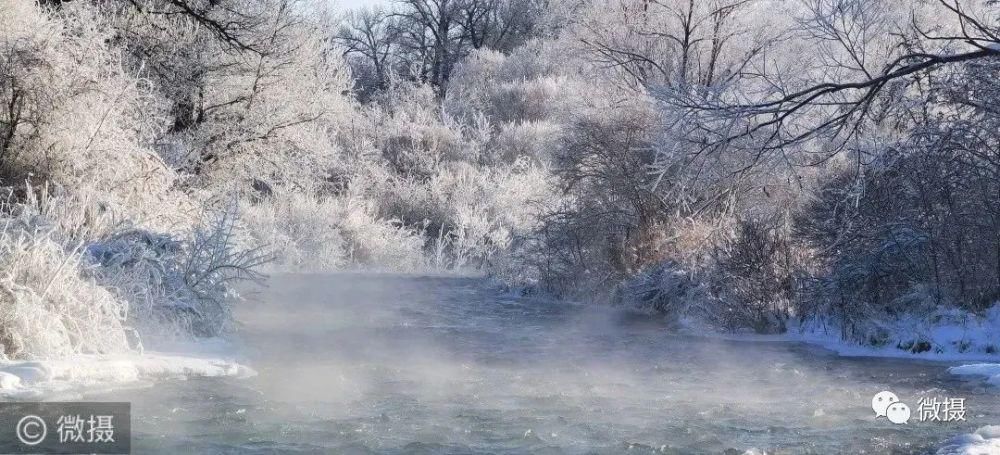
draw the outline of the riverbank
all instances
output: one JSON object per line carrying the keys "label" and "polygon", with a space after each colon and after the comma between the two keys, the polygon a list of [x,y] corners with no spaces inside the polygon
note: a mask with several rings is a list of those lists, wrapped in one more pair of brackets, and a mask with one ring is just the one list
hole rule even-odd
{"label": "riverbank", "polygon": [[[133,449],[140,453],[219,452],[328,453],[347,452],[421,454],[486,452],[531,453],[540,452],[618,454],[630,446],[637,453],[717,453],[754,450],[758,453],[881,453],[904,448],[921,453],[964,454],[993,443],[986,426],[1000,421],[997,390],[957,381],[943,363],[841,356],[797,343],[715,339],[668,333],[668,325],[607,306],[578,305],[500,294],[476,278],[407,276],[384,274],[278,275],[234,309],[240,346],[210,340],[198,349],[180,346],[132,359],[77,359],[78,363],[47,366],[49,384],[68,384],[68,378],[91,388],[83,392],[62,390],[62,396],[133,403]],[[871,393],[890,389],[906,400],[930,394],[966,397],[970,407],[969,422],[893,424],[871,418]]]}
{"label": "riverbank", "polygon": [[828,319],[814,319],[801,323],[793,320],[785,333],[774,335],[742,334],[721,333],[704,324],[691,320],[683,321],[682,333],[736,341],[766,341],[802,343],[823,348],[844,357],[862,357],[904,359],[950,363],[949,372],[973,380],[985,380],[989,385],[1000,386],[1000,305],[995,305],[980,316],[954,309],[940,309],[925,317],[907,317],[879,324],[883,336],[876,343],[864,344],[849,339],[840,325]]}
{"label": "riverbank", "polygon": [[[132,401],[135,433],[134,450],[144,453],[223,452],[430,454],[459,453],[541,453],[588,454],[655,453],[714,454],[755,449],[760,453],[884,453],[895,450],[930,454],[954,437],[1000,421],[1000,409],[994,388],[970,387],[947,372],[945,364],[895,359],[844,357],[794,343],[755,343],[700,338],[669,333],[667,324],[606,306],[567,304],[499,293],[479,279],[387,275],[278,275],[234,310],[249,363],[260,374],[240,381],[225,377],[207,380],[169,381],[148,389],[115,391],[92,399]],[[969,422],[893,424],[872,418],[871,395],[889,389],[908,401],[931,393],[968,398]]]}
{"label": "riverbank", "polygon": [[80,400],[86,395],[128,388],[152,386],[156,382],[166,380],[184,380],[200,377],[253,377],[256,371],[237,360],[238,353],[229,342],[217,338],[172,345],[169,350],[140,352],[112,355],[76,355],[53,359],[13,361],[0,361],[0,400]]}

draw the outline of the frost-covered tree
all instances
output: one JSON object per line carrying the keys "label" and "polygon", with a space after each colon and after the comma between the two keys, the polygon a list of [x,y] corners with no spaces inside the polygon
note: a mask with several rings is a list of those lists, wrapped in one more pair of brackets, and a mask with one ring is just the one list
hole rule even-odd
{"label": "frost-covered tree", "polygon": [[625,83],[633,86],[652,87],[665,85],[670,87],[709,86],[725,82],[738,75],[749,61],[765,50],[769,43],[777,37],[771,27],[775,11],[783,11],[782,5],[762,0],[665,1],[631,0],[584,2],[569,28],[589,54],[593,63],[621,74]]}
{"label": "frost-covered tree", "polygon": [[991,80],[990,70],[998,59],[995,4],[972,2],[884,2],[846,1],[803,1],[787,45],[811,51],[798,65],[784,66],[765,57],[752,64],[753,69],[709,96],[692,92],[667,91],[668,106],[678,114],[671,135],[684,145],[661,155],[658,167],[664,176],[675,175],[678,169],[716,169],[712,181],[728,192],[742,194],[766,181],[760,175],[777,173],[797,183],[803,196],[788,214],[793,218],[792,243],[816,253],[800,273],[816,279],[802,279],[801,314],[828,314],[841,319],[858,339],[871,339],[874,320],[906,312],[925,312],[937,304],[957,304],[972,309],[987,306],[996,299],[998,274],[995,265],[1000,253],[991,235],[987,240],[972,234],[977,229],[993,230],[998,196],[990,141],[979,126],[991,123],[994,114],[980,108],[993,91],[978,81]]}
{"label": "frost-covered tree", "polygon": [[398,18],[379,8],[357,10],[350,12],[337,31],[336,38],[344,48],[346,56],[353,59],[354,76],[357,81],[356,86],[361,98],[367,98],[371,94],[386,89],[391,75],[398,69],[399,62],[398,49],[400,42],[397,35],[400,31]]}
{"label": "frost-covered tree", "polygon": [[442,93],[446,90],[453,68],[470,52],[477,49],[490,49],[509,52],[539,32],[539,20],[543,15],[545,3],[538,0],[398,0],[388,12],[377,8],[350,12],[336,35],[337,40],[345,46],[347,53],[361,59],[356,62],[361,71],[372,71],[373,84],[361,84],[384,90],[390,72],[409,79],[429,83]]}
{"label": "frost-covered tree", "polygon": [[211,5],[212,20],[239,25],[238,43],[201,23],[200,15],[166,13],[151,6],[134,10],[127,7],[108,9],[109,24],[119,35],[135,71],[149,72],[154,89],[170,103],[171,124],[156,141],[158,150],[177,171],[193,175],[197,185],[234,184],[242,191],[264,191],[273,184],[306,187],[321,183],[331,163],[333,126],[350,111],[349,100],[342,95],[349,85],[349,72],[327,38],[325,18],[293,1],[263,1]]}

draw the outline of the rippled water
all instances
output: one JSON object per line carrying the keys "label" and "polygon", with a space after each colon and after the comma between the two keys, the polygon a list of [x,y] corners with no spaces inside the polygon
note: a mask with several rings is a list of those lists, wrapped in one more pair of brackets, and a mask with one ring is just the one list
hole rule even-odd
{"label": "rippled water", "polygon": [[[797,344],[696,339],[672,335],[650,319],[610,309],[553,303],[498,295],[475,279],[373,275],[277,276],[236,313],[247,360],[260,374],[251,379],[202,379],[161,383],[150,389],[124,391],[89,398],[133,401],[134,453],[275,453],[496,454],[736,453],[752,448],[773,453],[927,453],[944,438],[1000,421],[1000,394],[978,382],[959,380],[946,374],[948,364],[835,356],[826,351]],[[953,423],[912,422],[905,426],[874,419],[869,405],[872,394],[887,388],[914,407],[919,396],[966,397],[969,421]]]}

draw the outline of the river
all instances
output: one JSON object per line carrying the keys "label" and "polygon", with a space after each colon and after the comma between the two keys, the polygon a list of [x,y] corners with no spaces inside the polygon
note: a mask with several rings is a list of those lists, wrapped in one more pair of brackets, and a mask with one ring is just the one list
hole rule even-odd
{"label": "river", "polygon": [[[726,454],[757,450],[770,454],[931,453],[943,439],[1000,421],[1000,393],[978,381],[961,380],[946,373],[947,363],[841,357],[816,347],[786,342],[733,341],[673,335],[655,320],[610,308],[556,303],[501,294],[474,278],[343,274],[277,276],[236,309],[238,343],[247,363],[259,373],[251,378],[207,378],[160,382],[153,387],[100,394],[87,398],[133,402],[133,453],[558,454],[687,453]],[[960,397],[966,399],[966,422],[916,422],[916,400],[922,396]],[[914,409],[914,418],[905,426],[874,418],[870,398],[880,390],[891,390]]]}

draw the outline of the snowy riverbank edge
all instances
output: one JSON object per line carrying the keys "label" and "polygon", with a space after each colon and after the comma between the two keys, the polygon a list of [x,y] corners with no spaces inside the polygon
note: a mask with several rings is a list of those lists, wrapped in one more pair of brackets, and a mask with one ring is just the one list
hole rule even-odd
{"label": "snowy riverbank edge", "polygon": [[765,342],[796,342],[817,346],[847,357],[871,357],[894,358],[961,363],[975,361],[976,368],[953,368],[951,372],[962,376],[976,374],[991,376],[1000,372],[994,373],[983,365],[1000,365],[1000,305],[995,305],[982,316],[978,316],[953,309],[941,309],[928,316],[904,318],[879,324],[884,334],[878,345],[858,343],[844,338],[840,326],[828,320],[812,319],[804,322],[790,321],[785,334],[763,335],[747,333],[723,333],[692,320],[684,320],[682,332],[694,335],[729,340],[739,340]]}
{"label": "snowy riverbank edge", "polygon": [[230,354],[232,350],[224,340],[211,339],[198,342],[170,346],[170,350],[112,355],[80,355],[56,359],[16,361],[0,361],[0,400],[79,400],[85,395],[123,388],[142,386],[164,379],[186,379],[198,377],[250,377],[257,374],[254,370],[240,363]]}
{"label": "snowy riverbank edge", "polygon": [[[984,378],[987,383],[1000,388],[1000,305],[996,305],[983,316],[975,316],[955,310],[939,310],[929,317],[898,320],[884,325],[888,336],[882,346],[866,346],[849,342],[843,338],[839,327],[826,321],[813,321],[791,326],[786,334],[776,335],[708,335],[729,340],[796,342],[820,347],[846,357],[873,357],[909,359],[953,363],[947,369],[952,375]],[[1000,425],[986,425],[971,433],[957,435],[943,442],[935,455],[1000,455]],[[702,336],[713,332],[688,325],[688,332]]]}

